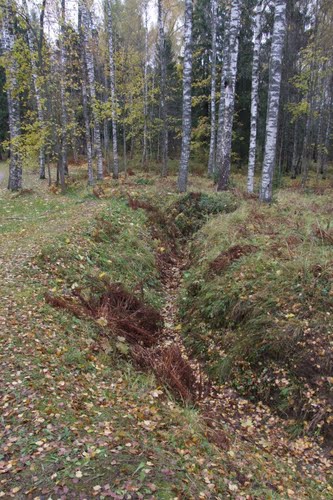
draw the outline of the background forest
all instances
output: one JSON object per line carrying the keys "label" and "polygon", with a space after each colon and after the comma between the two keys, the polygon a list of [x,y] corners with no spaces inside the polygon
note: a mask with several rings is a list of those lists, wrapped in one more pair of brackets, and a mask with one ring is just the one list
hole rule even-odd
{"label": "background forest", "polygon": [[270,201],[273,180],[278,183],[282,175],[301,176],[303,187],[307,181],[309,169],[315,169],[318,175],[326,177],[331,148],[332,74],[332,8],[329,0],[269,1],[250,0],[227,2],[201,0],[185,3],[185,18],[183,3],[160,0],[156,5],[143,0],[110,1],[40,2],[6,0],[2,2],[1,114],[0,133],[2,141],[1,154],[4,159],[12,150],[9,189],[17,190],[22,184],[22,165],[35,163],[39,156],[41,178],[56,176],[64,191],[69,164],[87,159],[90,184],[112,170],[114,179],[131,164],[154,170],[159,169],[163,176],[175,171],[180,157],[179,190],[185,191],[190,154],[191,170],[215,176],[220,190],[228,187],[231,162],[233,171],[244,170],[248,164],[248,190],[252,193],[254,171],[262,172],[261,197]]}

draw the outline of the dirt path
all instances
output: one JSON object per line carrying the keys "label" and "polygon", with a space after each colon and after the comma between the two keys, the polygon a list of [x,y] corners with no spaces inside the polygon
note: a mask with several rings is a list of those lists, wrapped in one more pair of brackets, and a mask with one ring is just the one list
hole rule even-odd
{"label": "dirt path", "polygon": [[184,359],[188,361],[196,378],[198,387],[206,386],[204,397],[199,397],[195,404],[209,430],[208,434],[211,441],[222,449],[228,450],[231,442],[239,441],[250,443],[262,451],[263,455],[268,454],[287,460],[296,460],[298,470],[309,476],[318,474],[324,477],[331,460],[325,456],[323,452],[314,439],[308,438],[300,438],[292,441],[286,430],[288,422],[280,418],[272,412],[270,408],[259,402],[255,404],[243,398],[228,384],[219,385],[208,383],[208,378],[204,371],[203,363],[192,357],[184,343],[179,322],[178,305],[179,294],[182,284],[183,271],[186,267],[188,262],[186,256],[174,260],[163,272],[163,281],[166,298],[166,302],[162,312],[164,327],[161,347],[165,348],[172,345],[178,345]]}

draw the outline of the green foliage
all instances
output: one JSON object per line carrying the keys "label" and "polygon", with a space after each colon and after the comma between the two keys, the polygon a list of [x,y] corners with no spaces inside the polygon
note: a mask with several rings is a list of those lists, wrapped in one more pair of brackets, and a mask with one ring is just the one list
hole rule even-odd
{"label": "green foliage", "polygon": [[[326,313],[333,307],[333,275],[329,257],[331,245],[322,245],[319,234],[326,234],[314,229],[327,227],[327,210],[331,205],[329,196],[315,203],[310,196],[289,195],[281,196],[278,204],[268,210],[247,202],[234,212],[225,216],[220,216],[203,227],[194,240],[191,270],[187,273],[181,305],[182,316],[186,319],[186,341],[196,354],[209,361],[208,370],[222,382],[229,378],[239,391],[248,396],[261,399],[277,408],[281,413],[310,420],[320,413],[321,417],[314,428],[309,427],[310,432],[320,429],[325,433],[328,427],[330,407],[326,400],[329,389],[328,380],[333,374],[329,360],[332,355],[330,332],[333,326],[331,315]],[[236,257],[235,247],[242,249],[251,244],[252,251]]]}
{"label": "green foliage", "polygon": [[61,283],[65,280],[68,286],[73,288],[80,287],[89,291],[92,281],[106,281],[123,284],[127,288],[142,293],[146,301],[156,306],[160,306],[161,300],[159,292],[160,287],[154,254],[155,244],[151,237],[144,212],[140,210],[134,211],[128,207],[125,200],[113,199],[107,209],[96,220],[92,221],[84,235],[77,239],[65,238],[51,247],[45,247],[39,259],[43,265],[52,266],[57,277],[54,284],[58,289],[57,278]]}
{"label": "green foliage", "polygon": [[193,234],[205,223],[209,216],[215,215],[221,213],[228,213],[234,211],[237,207],[237,202],[233,195],[229,193],[221,193],[210,195],[203,193],[188,193],[177,200],[171,207],[170,215],[173,219],[180,232],[185,236]]}

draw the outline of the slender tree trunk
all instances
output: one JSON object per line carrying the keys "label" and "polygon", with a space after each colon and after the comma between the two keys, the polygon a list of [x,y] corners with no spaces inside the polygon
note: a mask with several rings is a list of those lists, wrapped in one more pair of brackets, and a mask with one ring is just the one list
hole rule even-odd
{"label": "slender tree trunk", "polygon": [[107,18],[108,43],[109,49],[110,77],[111,94],[112,112],[112,129],[113,151],[113,178],[118,180],[119,172],[119,159],[118,154],[117,131],[117,98],[116,93],[115,70],[114,60],[113,37],[113,28],[112,15],[111,4],[110,0],[106,0]]}
{"label": "slender tree trunk", "polygon": [[66,58],[65,35],[66,9],[66,0],[61,0],[61,26],[59,42],[60,44],[60,86],[61,108],[61,148],[59,166],[59,179],[62,193],[65,193],[65,174],[68,170],[67,157],[67,126],[68,124],[66,98]]}
{"label": "slender tree trunk", "polygon": [[78,20],[79,30],[81,42],[81,49],[82,55],[81,59],[82,77],[82,95],[83,113],[85,129],[86,149],[88,169],[88,185],[94,185],[93,162],[93,156],[91,136],[91,126],[89,116],[88,96],[87,89],[87,71],[86,67],[85,46],[83,32],[84,28],[82,25],[82,12],[81,5],[79,5],[78,16]]}
{"label": "slender tree trunk", "polygon": [[286,27],[286,0],[275,0],[275,10],[274,25],[271,50],[268,101],[266,128],[266,135],[265,150],[263,166],[261,186],[260,199],[266,203],[270,203],[272,199],[272,189],[274,170],[275,167],[277,132],[280,96],[282,59],[283,49]]}
{"label": "slender tree trunk", "polygon": [[230,21],[229,44],[227,63],[224,84],[224,113],[222,139],[222,153],[220,161],[218,165],[219,171],[219,177],[217,189],[219,191],[228,189],[229,183],[231,164],[231,156],[232,134],[234,114],[235,92],[237,69],[240,24],[241,8],[241,0],[233,0],[232,4]]}
{"label": "slender tree trunk", "polygon": [[178,180],[178,188],[180,192],[186,192],[187,186],[190,153],[191,131],[191,121],[192,85],[192,26],[193,4],[193,0],[185,0],[185,29],[184,40],[185,44],[184,51],[183,78],[183,102],[182,125],[182,138],[181,155]]}
{"label": "slender tree trunk", "polygon": [[328,113],[326,128],[325,134],[325,138],[322,150],[321,149],[320,162],[320,171],[323,179],[326,179],[327,173],[327,165],[328,151],[330,143],[331,134],[332,114],[332,95],[330,98]]}
{"label": "slender tree trunk", "polygon": [[167,115],[166,92],[166,65],[165,42],[165,37],[163,19],[163,15],[162,0],[158,0],[158,34],[159,38],[158,43],[159,54],[160,70],[160,115],[162,122],[162,176],[165,177],[168,175],[168,128]]}
{"label": "slender tree trunk", "polygon": [[262,35],[261,31],[262,17],[262,1],[260,1],[256,7],[254,30],[254,43],[253,52],[252,75],[251,106],[250,138],[248,170],[247,189],[248,193],[253,193],[254,189],[254,178],[256,158],[257,136],[258,105],[259,95],[259,74],[260,52],[261,37]]}
{"label": "slender tree trunk", "polygon": [[291,175],[291,179],[296,179],[297,175],[298,152],[298,121],[296,118],[295,123],[294,130],[293,149],[292,160]]}
{"label": "slender tree trunk", "polygon": [[[41,88],[39,84],[38,73],[38,69],[35,57],[35,50],[33,40],[33,34],[30,26],[31,20],[26,0],[23,0],[23,4],[29,24],[27,31],[28,46],[30,51],[31,59],[32,74],[32,78],[35,94],[37,109],[37,113],[38,119],[42,134],[42,140],[44,141],[45,124],[44,121],[44,112],[42,102]],[[45,166],[46,162],[45,153],[45,147],[43,143],[40,148],[39,157],[40,172],[39,170],[40,179],[45,179]],[[43,11],[45,9],[45,5],[42,8]]]}
{"label": "slender tree trunk", "polygon": [[223,49],[222,70],[221,74],[220,95],[219,103],[218,120],[218,125],[216,141],[215,160],[215,171],[216,169],[216,165],[220,165],[222,161],[222,146],[224,122],[224,114],[225,96],[224,94],[225,90],[224,86],[226,79],[226,73],[228,65],[229,49],[230,25],[230,11],[226,9],[225,16],[224,28],[223,45]]}
{"label": "slender tree trunk", "polygon": [[210,146],[208,168],[208,174],[211,175],[215,172],[215,162],[216,140],[216,70],[217,48],[217,0],[211,0],[211,13],[212,47],[211,76],[211,119],[210,142]]}
{"label": "slender tree trunk", "polygon": [[13,5],[11,0],[6,0],[3,10],[2,29],[2,38],[3,52],[8,58],[6,64],[7,96],[9,121],[10,143],[10,154],[9,171],[8,190],[17,191],[22,188],[22,159],[20,151],[19,144],[21,134],[20,111],[18,91],[17,70],[17,64],[13,55],[15,40],[13,21],[14,16],[13,9]]}
{"label": "slender tree trunk", "polygon": [[146,166],[147,162],[147,132],[148,110],[148,20],[147,3],[145,0],[144,5],[144,15],[145,37],[145,50],[144,73],[144,90],[143,88],[144,93],[143,97],[144,101],[144,107],[143,112],[144,116],[143,137],[142,167]]}
{"label": "slender tree trunk", "polygon": [[87,72],[87,79],[89,86],[89,93],[91,98],[92,112],[94,123],[94,144],[97,160],[97,180],[103,180],[103,161],[101,141],[101,134],[99,118],[96,107],[97,101],[96,91],[95,74],[94,59],[90,44],[91,40],[91,34],[89,12],[85,0],[81,0],[80,4],[82,11],[82,37],[84,48],[84,53]]}
{"label": "slender tree trunk", "polygon": [[127,175],[127,154],[126,137],[126,131],[125,122],[123,125],[123,162],[125,178]]}
{"label": "slender tree trunk", "polygon": [[[111,169],[110,166],[110,151],[109,130],[109,119],[105,118],[103,122],[103,135],[104,139],[103,143],[104,147],[104,155],[106,162],[106,166],[108,174],[109,174]],[[108,98],[108,79],[106,73],[104,75],[104,86],[105,90],[104,95],[104,101],[107,102]]]}
{"label": "slender tree trunk", "polygon": [[312,122],[311,117],[311,108],[312,106],[310,104],[310,109],[307,115],[306,120],[305,133],[303,142],[302,157],[301,167],[302,171],[302,186],[305,187],[308,178],[308,174],[310,159],[309,154],[310,156],[310,150],[309,146],[311,131],[311,126]]}

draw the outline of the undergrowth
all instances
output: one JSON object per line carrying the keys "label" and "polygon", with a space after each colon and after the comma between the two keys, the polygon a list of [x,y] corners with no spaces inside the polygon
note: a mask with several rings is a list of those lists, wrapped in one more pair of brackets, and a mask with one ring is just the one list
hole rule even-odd
{"label": "undergrowth", "polygon": [[260,399],[276,408],[281,414],[296,419],[298,430],[315,433],[322,432],[328,445],[332,444],[332,430],[333,340],[332,336],[333,276],[332,245],[329,224],[333,211],[330,194],[320,197],[283,192],[273,207],[260,206],[252,200],[243,201],[241,207],[233,213],[209,221],[196,236],[192,248],[190,269],[186,272],[181,307],[187,343],[197,355],[206,360],[209,372],[221,382],[228,380],[242,393],[255,399]]}

